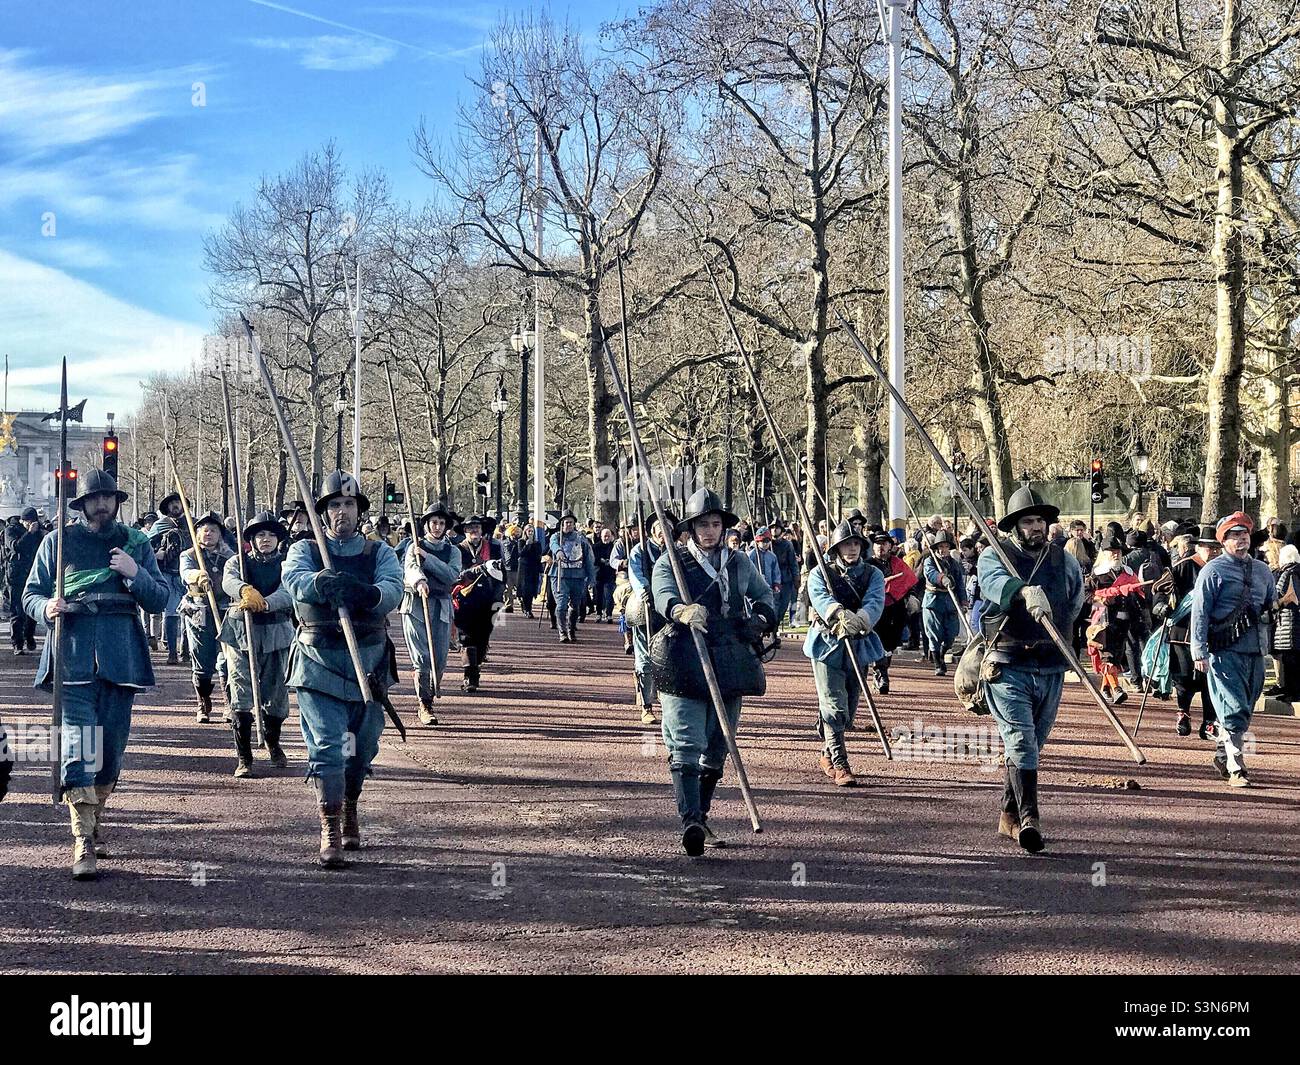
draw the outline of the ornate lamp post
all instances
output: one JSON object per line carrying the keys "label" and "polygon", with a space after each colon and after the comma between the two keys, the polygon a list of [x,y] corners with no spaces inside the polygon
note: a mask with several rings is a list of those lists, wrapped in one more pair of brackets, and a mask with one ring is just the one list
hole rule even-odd
{"label": "ornate lamp post", "polygon": [[529,434],[528,413],[528,395],[529,361],[535,346],[536,333],[522,324],[519,329],[511,338],[511,346],[521,359],[520,386],[520,407],[518,469],[515,496],[515,504],[519,520],[523,522],[527,509],[528,471],[527,455]]}
{"label": "ornate lamp post", "polygon": [[494,516],[499,520],[502,513],[503,447],[503,418],[508,409],[508,399],[504,384],[504,373],[499,375],[497,387],[489,407],[496,416],[496,463],[495,508]]}
{"label": "ornate lamp post", "polygon": [[840,524],[843,519],[842,511],[847,473],[846,466],[842,456],[837,462],[834,468],[834,472],[836,496],[836,525]]}

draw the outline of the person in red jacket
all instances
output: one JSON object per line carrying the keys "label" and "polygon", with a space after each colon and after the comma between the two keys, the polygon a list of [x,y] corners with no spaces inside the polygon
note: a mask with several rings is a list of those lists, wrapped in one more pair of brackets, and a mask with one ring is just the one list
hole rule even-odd
{"label": "person in red jacket", "polygon": [[885,656],[871,665],[873,680],[878,691],[883,695],[889,692],[889,670],[893,653],[899,644],[908,619],[907,596],[918,580],[917,575],[897,553],[895,541],[879,527],[873,527],[870,535],[872,550],[871,562],[882,571],[885,581],[885,607],[875,630],[885,650]]}

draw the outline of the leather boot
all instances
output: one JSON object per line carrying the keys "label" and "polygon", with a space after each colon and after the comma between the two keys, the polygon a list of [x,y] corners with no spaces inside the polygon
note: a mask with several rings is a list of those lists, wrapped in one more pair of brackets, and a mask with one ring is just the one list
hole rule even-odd
{"label": "leather boot", "polygon": [[64,801],[69,806],[74,845],[72,876],[74,880],[91,880],[97,877],[96,858],[93,841],[98,800],[95,787],[84,786],[64,790]]}
{"label": "leather boot", "polygon": [[287,759],[280,744],[283,719],[268,716],[264,716],[264,735],[270,763],[275,768],[287,768]]}
{"label": "leather boot", "polygon": [[358,815],[358,798],[349,798],[344,801],[343,809],[341,835],[343,849],[350,851],[360,850],[361,845]]}
{"label": "leather boot", "polygon": [[1032,770],[1010,767],[1009,771],[1018,811],[1019,828],[1018,839],[1020,846],[1031,853],[1038,853],[1045,847],[1039,823],[1037,799],[1037,770]]}
{"label": "leather boot", "polygon": [[998,827],[998,834],[1016,841],[1019,835],[1019,822],[1017,804],[1011,777],[1011,767],[1007,765],[1004,769],[1004,789]]}
{"label": "leather boot", "polygon": [[877,690],[881,694],[888,694],[890,686],[889,673],[890,657],[888,656],[880,661],[874,666]]}
{"label": "leather boot", "polygon": [[702,822],[705,833],[705,847],[721,848],[726,846],[726,841],[715,833],[709,824],[708,817],[711,807],[711,802],[716,788],[722,777],[722,771],[707,769],[700,773],[700,799]]}
{"label": "leather boot", "polygon": [[856,786],[857,780],[850,767],[843,733],[827,728],[828,736],[827,740],[828,752],[833,769],[832,773],[828,774],[837,786],[846,787]]}
{"label": "leather boot", "polygon": [[110,856],[106,841],[106,836],[103,826],[104,808],[114,789],[114,785],[97,785],[95,789],[98,805],[95,814],[93,833],[93,847],[96,858],[106,858]]}
{"label": "leather boot", "polygon": [[694,857],[702,854],[707,836],[702,819],[701,798],[701,782],[698,768],[694,766],[673,766],[671,772],[678,811],[683,825],[682,845],[688,855]]}
{"label": "leather boot", "polygon": [[577,607],[571,607],[569,611],[568,622],[569,642],[576,642],[577,638],[577,629],[579,617],[579,613]]}
{"label": "leather boot", "polygon": [[235,741],[237,753],[237,765],[234,771],[234,776],[238,778],[249,778],[253,776],[253,758],[251,744],[253,721],[253,713],[246,711],[236,711],[234,725]]}
{"label": "leather boot", "polygon": [[433,711],[431,700],[421,699],[418,711],[418,717],[421,723],[427,726],[438,725],[438,720]]}
{"label": "leather boot", "polygon": [[475,648],[466,646],[464,650],[464,668],[462,686],[462,690],[466,692],[475,692],[478,688],[479,676],[477,652]]}
{"label": "leather boot", "polygon": [[346,864],[343,855],[342,831],[341,820],[342,805],[321,802],[319,806],[319,813],[321,830],[319,864],[327,868],[343,868]]}
{"label": "leather boot", "polygon": [[933,653],[933,659],[936,665],[935,676],[945,676],[947,673],[947,665],[945,659],[945,653],[941,650],[935,650]]}
{"label": "leather boot", "polygon": [[198,706],[196,717],[197,723],[209,723],[212,708],[211,697],[213,690],[213,682],[211,678],[201,678],[194,681],[194,687],[198,700]]}

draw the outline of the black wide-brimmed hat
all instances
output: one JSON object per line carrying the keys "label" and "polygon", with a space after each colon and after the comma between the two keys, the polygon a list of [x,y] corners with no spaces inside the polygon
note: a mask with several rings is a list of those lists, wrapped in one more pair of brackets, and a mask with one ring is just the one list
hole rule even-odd
{"label": "black wide-brimmed hat", "polygon": [[129,494],[119,489],[113,477],[101,469],[91,469],[79,486],[80,490],[79,494],[67,504],[70,509],[83,510],[85,502],[90,495],[105,493],[110,493],[115,495],[119,504],[129,498]]}
{"label": "black wide-brimmed hat", "polygon": [[1196,544],[1212,544],[1218,546],[1220,542],[1217,537],[1215,524],[1203,524],[1195,527],[1196,539]]}
{"label": "black wide-brimmed hat", "polygon": [[[671,511],[664,509],[664,516],[669,529],[675,531],[679,523],[679,519]],[[646,528],[648,533],[653,530],[654,526],[658,523],[658,512],[653,512],[646,518]]]}
{"label": "black wide-brimmed hat", "polygon": [[1127,550],[1125,538],[1113,532],[1108,532],[1102,536],[1099,549],[1103,551],[1118,551],[1123,552]]}
{"label": "black wide-brimmed hat", "polygon": [[1017,490],[1008,501],[1006,514],[997,522],[998,529],[1008,533],[1014,531],[1020,518],[1028,516],[1041,516],[1049,524],[1058,520],[1060,512],[1059,508],[1049,503],[1030,487],[1026,485]]}
{"label": "black wide-brimmed hat", "polygon": [[476,524],[480,526],[484,537],[490,538],[497,525],[496,519],[490,516],[482,515],[470,515],[455,525],[455,531],[462,534],[466,532],[468,526]]}
{"label": "black wide-brimmed hat", "polygon": [[158,504],[158,513],[165,514],[170,503],[174,502],[180,505],[181,499],[178,492],[172,491],[163,497]]}
{"label": "black wide-brimmed hat", "polygon": [[281,540],[286,539],[288,535],[287,531],[281,521],[271,512],[269,510],[256,513],[250,522],[242,531],[242,539],[247,542],[251,542],[253,538],[258,532],[265,531],[274,533]]}
{"label": "black wide-brimmed hat", "polygon": [[727,510],[719,496],[709,488],[700,488],[688,498],[683,517],[676,525],[676,533],[680,534],[689,530],[693,521],[709,514],[716,513],[722,518],[724,529],[736,524],[740,520],[735,514]]}
{"label": "black wide-brimmed hat", "polygon": [[330,500],[337,498],[355,498],[359,513],[367,512],[370,506],[368,498],[363,494],[356,479],[349,472],[336,470],[330,473],[325,481],[321,496],[316,500],[315,509],[318,514],[324,513]]}
{"label": "black wide-brimmed hat", "polygon": [[955,547],[956,543],[952,533],[945,529],[934,534],[930,542],[930,545],[932,549],[945,544],[951,547]]}
{"label": "black wide-brimmed hat", "polygon": [[280,518],[286,520],[291,520],[296,513],[307,513],[307,508],[304,502],[300,499],[290,500],[290,503],[280,511]]}

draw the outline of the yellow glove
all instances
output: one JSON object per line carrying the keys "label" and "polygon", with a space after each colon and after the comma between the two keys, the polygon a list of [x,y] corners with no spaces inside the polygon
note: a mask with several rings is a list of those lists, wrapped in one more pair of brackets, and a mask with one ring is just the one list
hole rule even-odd
{"label": "yellow glove", "polygon": [[237,605],[239,609],[255,612],[263,612],[267,610],[267,602],[260,592],[250,584],[245,584],[241,586],[239,599]]}
{"label": "yellow glove", "polygon": [[199,571],[192,571],[186,575],[186,581],[189,585],[190,594],[197,598],[204,596],[210,591],[212,587],[211,582],[207,575]]}

